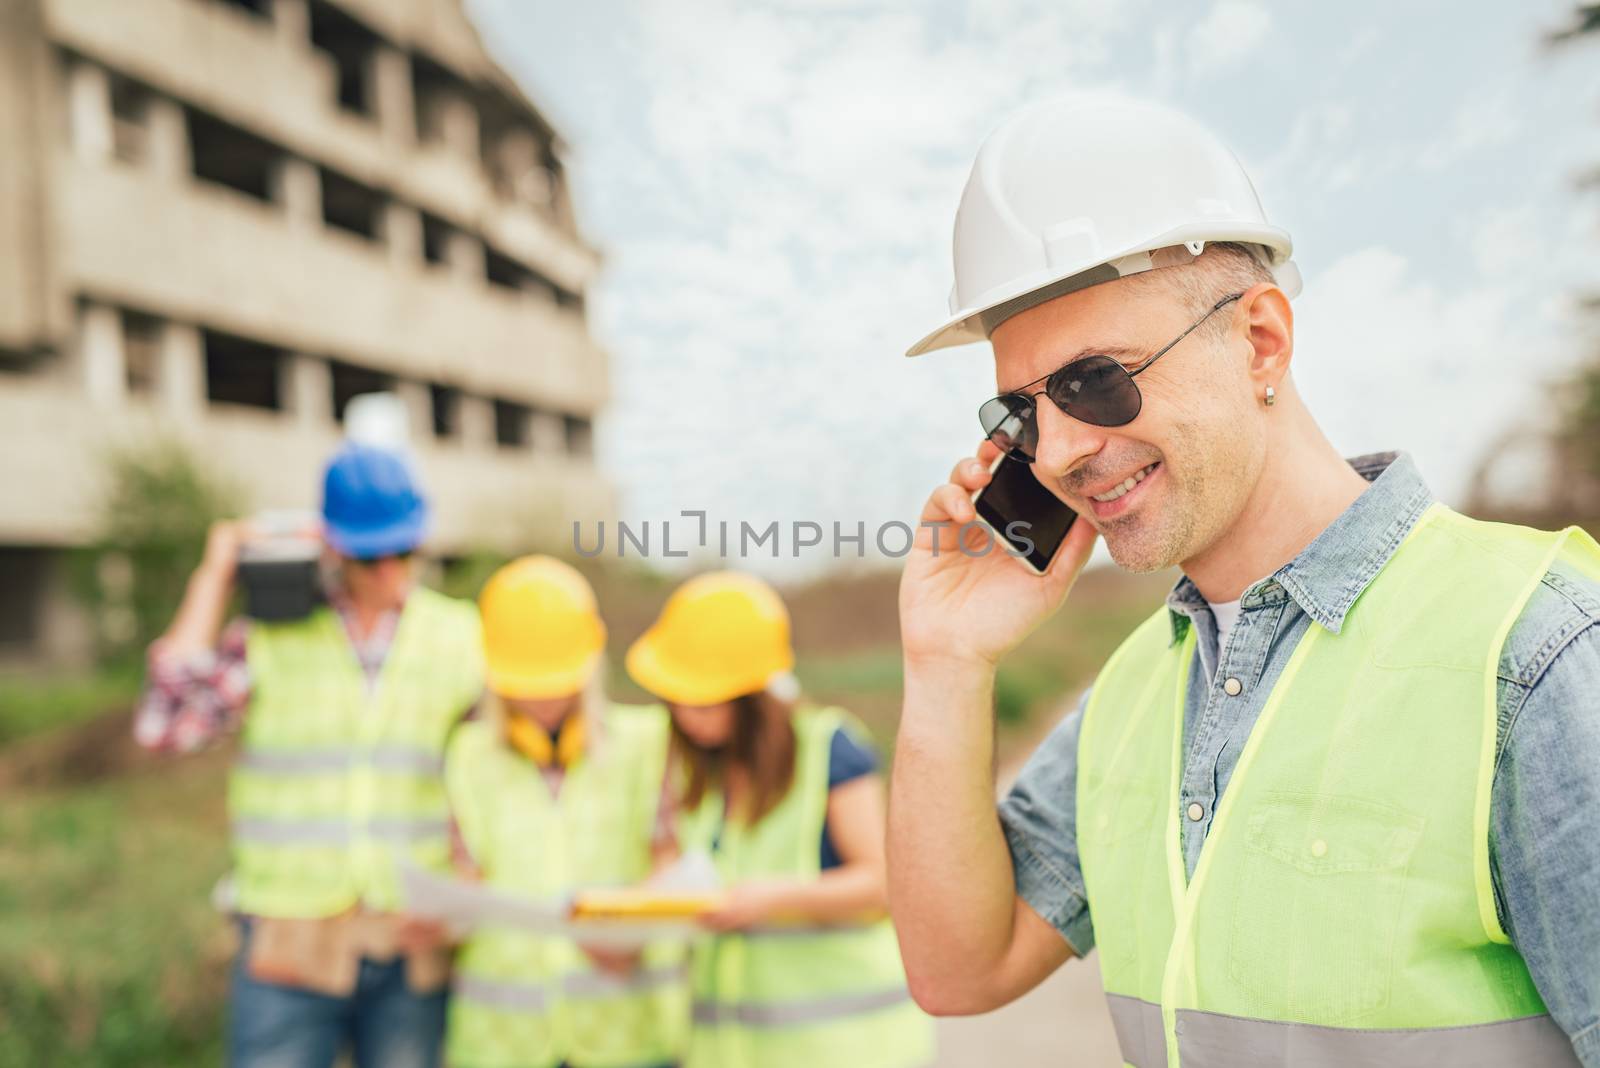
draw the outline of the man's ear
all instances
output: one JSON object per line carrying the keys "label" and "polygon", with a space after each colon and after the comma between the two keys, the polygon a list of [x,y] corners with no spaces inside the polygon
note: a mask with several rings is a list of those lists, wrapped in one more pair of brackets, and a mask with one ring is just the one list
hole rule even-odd
{"label": "man's ear", "polygon": [[1251,346],[1249,373],[1258,394],[1263,394],[1269,385],[1280,391],[1291,366],[1294,345],[1293,312],[1287,296],[1273,283],[1261,283],[1246,291],[1240,301],[1246,338]]}

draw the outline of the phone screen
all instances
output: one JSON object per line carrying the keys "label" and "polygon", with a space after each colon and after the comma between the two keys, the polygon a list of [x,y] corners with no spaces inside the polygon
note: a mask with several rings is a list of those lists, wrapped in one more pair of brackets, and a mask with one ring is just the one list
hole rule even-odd
{"label": "phone screen", "polygon": [[1036,480],[1029,465],[1006,457],[994,469],[990,483],[980,491],[974,503],[977,513],[1011,549],[1041,573],[1046,570],[1076,518],[1076,513]]}

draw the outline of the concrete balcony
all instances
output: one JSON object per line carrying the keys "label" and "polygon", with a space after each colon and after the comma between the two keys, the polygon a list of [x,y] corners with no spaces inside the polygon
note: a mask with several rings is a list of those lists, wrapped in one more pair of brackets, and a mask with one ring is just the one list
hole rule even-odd
{"label": "concrete balcony", "polygon": [[[93,536],[99,516],[107,451],[171,436],[186,443],[209,471],[241,487],[251,508],[317,508],[321,466],[339,442],[335,428],[308,429],[286,414],[217,405],[179,420],[141,399],[108,406],[88,403],[81,393],[62,383],[31,381],[0,391],[0,480],[7,488],[7,507],[0,511],[0,542],[19,544],[74,544]],[[615,491],[587,460],[475,445],[425,442],[416,451],[422,479],[433,504],[435,521],[428,545],[432,551],[456,553],[477,548],[524,550],[535,544],[559,548],[570,543],[573,522],[591,523],[615,516]]]}
{"label": "concrete balcony", "polygon": [[457,10],[436,0],[336,0],[337,4],[382,34],[409,47],[424,49],[437,59],[455,66],[465,74],[477,74],[486,63],[479,35],[470,22]]}
{"label": "concrete balcony", "polygon": [[[336,103],[333,63],[306,43],[290,43],[270,21],[199,0],[149,0],[114,5],[100,0],[46,0],[47,23],[54,41],[298,154],[432,213],[465,230],[482,234],[506,252],[572,291],[581,292],[599,269],[599,256],[580,239],[530,207],[505,203],[493,193],[477,159],[451,154],[437,145],[398,152],[385,140],[377,123],[341,110]],[[407,24],[422,18],[420,6],[405,7]],[[375,23],[382,29],[392,18]]]}
{"label": "concrete balcony", "polygon": [[174,319],[207,325],[291,350],[330,356],[413,379],[454,384],[466,390],[573,413],[593,412],[608,394],[607,359],[588,334],[582,316],[533,294],[506,290],[420,262],[410,267],[395,267],[383,246],[331,228],[296,230],[281,208],[214,185],[166,182],[138,169],[82,163],[63,155],[57,159],[59,276],[64,288]]}

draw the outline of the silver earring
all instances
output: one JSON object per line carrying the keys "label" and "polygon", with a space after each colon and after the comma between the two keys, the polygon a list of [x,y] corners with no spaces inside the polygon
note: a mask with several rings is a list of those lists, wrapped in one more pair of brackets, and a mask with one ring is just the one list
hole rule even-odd
{"label": "silver earring", "polygon": [[1274,387],[1268,385],[1265,389],[1264,404],[1269,407],[1275,404],[1276,395]]}

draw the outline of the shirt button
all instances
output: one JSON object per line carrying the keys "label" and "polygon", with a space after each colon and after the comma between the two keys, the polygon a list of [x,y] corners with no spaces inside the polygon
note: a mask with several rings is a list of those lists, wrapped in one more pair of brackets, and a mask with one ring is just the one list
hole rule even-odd
{"label": "shirt button", "polygon": [[1228,696],[1237,696],[1242,692],[1243,686],[1239,679],[1235,677],[1228,677],[1223,684],[1223,689]]}
{"label": "shirt button", "polygon": [[1204,817],[1204,808],[1199,802],[1192,802],[1187,809],[1187,816],[1192,821],[1198,822]]}

